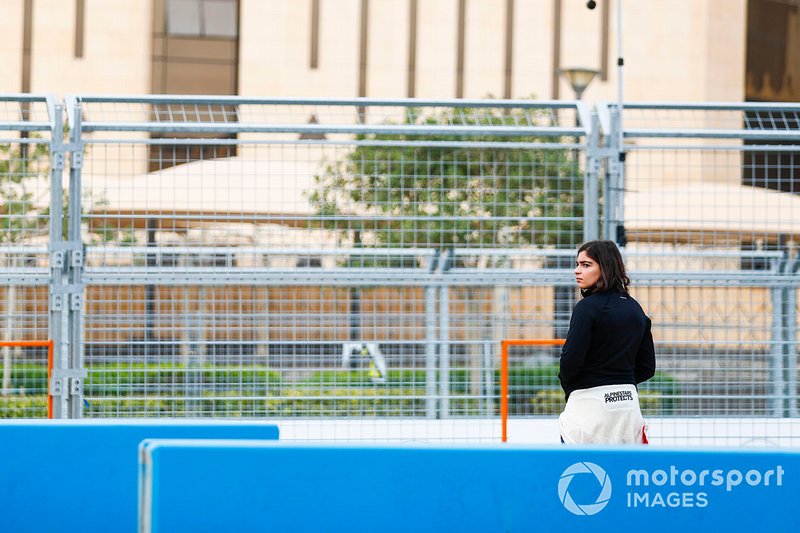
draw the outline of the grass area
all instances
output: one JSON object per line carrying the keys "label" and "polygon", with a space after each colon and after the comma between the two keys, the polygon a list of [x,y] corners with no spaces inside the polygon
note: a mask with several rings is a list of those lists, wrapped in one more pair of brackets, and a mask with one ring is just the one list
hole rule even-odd
{"label": "grass area", "polygon": [[[426,391],[427,375],[423,369],[390,370],[384,382],[377,383],[368,370],[311,370],[292,375],[256,365],[223,365],[189,366],[177,364],[91,364],[84,386],[86,416],[178,416],[281,417],[304,416],[318,417],[423,416],[427,407]],[[563,408],[564,402],[557,376],[557,364],[533,367],[512,367],[509,372],[510,397],[509,408],[511,415],[557,415]],[[14,394],[0,396],[0,418],[46,417],[46,366],[27,363],[12,366],[11,383]],[[659,373],[640,388],[640,401],[645,415],[675,415],[679,384],[667,374]],[[485,415],[486,404],[470,389],[476,378],[468,369],[453,369],[450,373],[450,411],[455,416]],[[499,410],[499,370],[493,374],[494,400],[492,407],[496,415]]]}

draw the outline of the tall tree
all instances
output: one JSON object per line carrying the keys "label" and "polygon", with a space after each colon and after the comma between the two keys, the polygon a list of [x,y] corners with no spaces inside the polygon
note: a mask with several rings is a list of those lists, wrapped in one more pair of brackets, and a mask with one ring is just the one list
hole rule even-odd
{"label": "tall tree", "polygon": [[[327,228],[339,230],[340,238],[352,241],[357,234],[364,246],[385,247],[467,248],[572,247],[581,239],[583,183],[575,151],[539,146],[559,139],[528,136],[399,135],[362,135],[360,143],[342,159],[329,164],[315,180],[316,188],[308,197]],[[411,109],[405,122],[410,125],[497,126],[544,125],[552,120],[548,114],[521,109],[509,112],[484,108],[453,109],[425,117]],[[396,144],[391,141],[417,141],[413,146]]]}
{"label": "tall tree", "polygon": [[[573,247],[582,239],[583,183],[575,150],[553,146],[559,139],[538,136],[433,134],[424,136],[407,134],[381,135],[359,136],[359,143],[344,157],[327,165],[315,179],[316,187],[308,198],[326,227],[335,230],[340,239],[355,246],[382,248],[486,248]],[[424,115],[413,109],[407,112],[405,125],[491,126],[508,127],[551,125],[554,119],[551,114],[523,109],[507,111],[488,108],[462,108]],[[479,302],[490,301],[475,288],[466,288],[467,311],[481,327],[470,328],[468,335],[476,340],[488,336],[487,314]],[[350,258],[350,264],[369,266],[409,266],[409,258]],[[466,347],[476,364],[470,381],[473,394],[481,382],[480,343],[472,342]],[[459,258],[464,266],[478,266],[483,259],[476,253],[472,258]],[[358,301],[358,290],[351,291],[351,301]]]}

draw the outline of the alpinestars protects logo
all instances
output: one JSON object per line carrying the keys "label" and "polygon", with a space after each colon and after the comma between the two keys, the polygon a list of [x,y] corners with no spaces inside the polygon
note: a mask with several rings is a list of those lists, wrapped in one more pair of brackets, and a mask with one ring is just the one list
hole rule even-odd
{"label": "alpinestars protects logo", "polygon": [[[604,469],[594,463],[586,462],[580,462],[572,465],[563,472],[559,481],[558,488],[559,499],[567,510],[576,515],[593,515],[601,511],[608,503],[611,497],[612,485],[610,479]],[[594,502],[584,502],[578,503],[574,501],[569,491],[569,487],[574,477],[580,475],[592,475],[597,481],[599,494]]]}

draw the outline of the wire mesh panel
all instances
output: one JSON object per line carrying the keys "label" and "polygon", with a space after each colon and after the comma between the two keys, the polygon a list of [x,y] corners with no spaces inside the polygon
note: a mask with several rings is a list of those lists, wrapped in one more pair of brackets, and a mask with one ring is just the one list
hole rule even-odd
{"label": "wire mesh panel", "polygon": [[[779,104],[625,104],[625,144],[624,203],[620,206],[630,265],[642,286],[634,292],[652,316],[660,368],[669,381],[644,386],[670,388],[672,416],[714,419],[713,430],[678,419],[661,423],[666,442],[688,441],[725,444],[724,419],[730,419],[730,443],[752,442],[796,443],[797,427],[771,425],[764,417],[797,417],[797,387],[796,292],[798,284],[797,246],[800,211],[797,183],[798,106]],[[741,417],[763,422],[742,424]]]}
{"label": "wire mesh panel", "polygon": [[[624,223],[628,239],[662,245],[687,244],[735,250],[776,250],[795,238],[800,223],[800,200],[797,196],[797,144],[800,140],[797,125],[800,118],[800,107],[770,104],[748,104],[735,106],[674,104],[627,104],[625,112],[626,161]],[[751,269],[768,268],[768,264],[756,261],[749,264]]]}
{"label": "wire mesh panel", "polygon": [[51,155],[50,150],[53,106],[52,100],[43,96],[18,95],[0,97],[0,263],[3,273],[0,277],[0,337],[3,342],[0,352],[0,417],[47,417],[48,358],[46,346],[26,346],[23,341],[45,341],[49,338],[48,301],[48,261]]}
{"label": "wire mesh panel", "polygon": [[636,292],[643,304],[647,307],[654,322],[654,334],[659,340],[659,368],[669,375],[673,408],[668,414],[687,416],[772,416],[780,390],[773,365],[775,352],[772,342],[771,304],[768,289],[757,287],[678,287],[668,289],[644,287]]}
{"label": "wire mesh panel", "polygon": [[[35,338],[66,331],[55,345],[58,367],[80,404],[68,416],[194,416],[269,417],[281,420],[299,438],[499,439],[499,349],[502,338],[564,338],[578,293],[570,276],[577,245],[600,234],[621,244],[637,298],[653,320],[659,367],[656,377],[641,387],[644,412],[662,443],[720,443],[727,428],[732,444],[746,437],[795,445],[800,429],[770,423],[797,415],[798,235],[796,153],[798,108],[784,105],[625,104],[623,147],[614,133],[621,123],[608,106],[598,105],[596,120],[579,102],[376,100],[263,100],[238,97],[71,97],[67,99],[71,143],[53,155],[35,148],[49,143],[36,104],[52,110],[51,100],[5,102],[8,141],[3,242],[8,274],[1,289],[7,335]],[[519,348],[511,355],[510,417],[552,421],[562,402],[557,380],[558,348]],[[42,352],[5,357],[4,378],[42,374]],[[70,194],[54,195],[47,179],[70,149]],[[66,328],[54,328],[45,317],[63,308]],[[328,419],[346,429],[331,432]],[[709,420],[708,428],[690,422]]]}
{"label": "wire mesh panel", "polygon": [[[235,99],[153,97],[140,99],[70,98],[71,117],[78,117],[86,148],[81,173],[83,241],[86,246],[84,333],[87,416],[223,416],[297,419],[345,418],[376,426],[376,419],[464,420],[463,425],[446,429],[449,437],[497,439],[495,340],[499,338],[492,319],[497,297],[492,277],[505,268],[493,251],[572,248],[584,238],[583,142],[589,123],[584,107],[567,102],[477,101],[267,101]],[[395,433],[396,438],[430,438],[432,434]]]}

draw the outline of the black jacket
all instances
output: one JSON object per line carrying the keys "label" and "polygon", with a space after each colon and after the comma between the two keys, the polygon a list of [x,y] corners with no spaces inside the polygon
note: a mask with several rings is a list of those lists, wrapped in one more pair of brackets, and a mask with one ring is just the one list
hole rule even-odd
{"label": "black jacket", "polygon": [[566,341],[561,353],[559,378],[567,399],[572,391],[605,385],[631,384],[636,385],[652,377],[656,366],[650,319],[646,316],[638,302],[631,297],[615,291],[608,291],[590,294],[576,304],[572,315]]}

